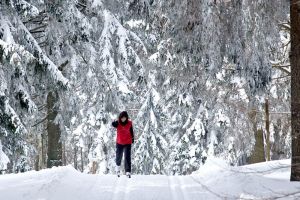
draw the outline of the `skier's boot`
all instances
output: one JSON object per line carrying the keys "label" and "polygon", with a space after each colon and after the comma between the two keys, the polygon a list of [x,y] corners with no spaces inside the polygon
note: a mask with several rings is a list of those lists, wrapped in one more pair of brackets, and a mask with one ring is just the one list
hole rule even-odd
{"label": "skier's boot", "polygon": [[121,174],[120,171],[120,166],[116,166],[116,173],[119,178]]}
{"label": "skier's boot", "polygon": [[126,176],[129,178],[131,178],[131,173],[130,172],[126,172]]}

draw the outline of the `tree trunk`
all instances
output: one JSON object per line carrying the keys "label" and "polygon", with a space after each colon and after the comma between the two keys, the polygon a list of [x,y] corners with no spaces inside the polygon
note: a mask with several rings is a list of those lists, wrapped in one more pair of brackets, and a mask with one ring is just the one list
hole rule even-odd
{"label": "tree trunk", "polygon": [[46,167],[47,161],[46,163],[47,147],[47,133],[45,132],[41,134],[42,138],[41,142],[43,143],[41,144],[42,150],[42,154],[40,160],[40,168],[43,169]]}
{"label": "tree trunk", "polygon": [[65,166],[66,166],[66,147],[65,142],[64,140],[62,147],[62,165]]}
{"label": "tree trunk", "polygon": [[271,150],[270,145],[270,122],[269,107],[269,103],[268,99],[265,99],[265,120],[266,136],[266,160],[269,161],[270,161],[270,148]]}
{"label": "tree trunk", "polygon": [[81,172],[83,172],[84,168],[83,154],[83,150],[82,146],[80,150],[81,156]]}
{"label": "tree trunk", "polygon": [[253,130],[255,137],[255,143],[253,151],[249,159],[248,163],[251,164],[262,162],[265,162],[265,155],[264,142],[263,133],[262,129],[258,129],[257,124],[257,112],[254,108],[249,114],[249,118],[250,120],[253,125]]}
{"label": "tree trunk", "polygon": [[62,144],[60,140],[60,134],[61,136],[60,128],[58,122],[57,125],[54,121],[58,113],[58,109],[56,105],[54,104],[56,104],[58,100],[58,96],[56,92],[51,92],[48,94],[47,101],[47,106],[48,110],[47,123],[48,143],[48,147],[47,154],[48,157],[47,162],[47,167],[50,168],[54,166],[61,166],[62,164]]}
{"label": "tree trunk", "polygon": [[299,17],[300,9],[300,0],[291,0],[290,8],[291,28],[291,52],[290,56],[291,68],[291,125],[292,151],[291,168],[291,172],[290,181],[300,181],[300,15]]}
{"label": "tree trunk", "polygon": [[75,143],[74,152],[74,167],[77,171],[78,168],[77,157],[78,152],[78,148],[76,144]]}
{"label": "tree trunk", "polygon": [[255,144],[253,152],[249,160],[249,164],[252,164],[261,162],[265,162],[265,153],[264,146],[263,131],[260,129],[258,129],[256,133],[255,131]]}
{"label": "tree trunk", "polygon": [[42,134],[41,134],[37,136],[37,142],[36,140],[37,145],[37,149],[38,153],[36,156],[35,165],[35,170],[38,171],[41,169],[44,169],[42,168],[43,166],[43,139]]}
{"label": "tree trunk", "polygon": [[92,171],[91,169],[92,174],[96,174],[98,166],[98,163],[95,161],[93,161],[92,166]]}
{"label": "tree trunk", "polygon": [[39,154],[35,156],[35,166],[34,164],[35,171],[39,171],[40,167],[39,169]]}

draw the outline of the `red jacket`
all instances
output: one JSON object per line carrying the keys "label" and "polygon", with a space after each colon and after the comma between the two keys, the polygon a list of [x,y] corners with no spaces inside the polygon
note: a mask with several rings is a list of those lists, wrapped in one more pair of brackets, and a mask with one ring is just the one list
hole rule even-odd
{"label": "red jacket", "polygon": [[132,144],[132,135],[130,131],[130,130],[132,127],[132,121],[128,120],[128,122],[124,125],[123,125],[120,123],[118,123],[117,130],[117,141],[115,141],[119,144],[125,145],[126,144]]}

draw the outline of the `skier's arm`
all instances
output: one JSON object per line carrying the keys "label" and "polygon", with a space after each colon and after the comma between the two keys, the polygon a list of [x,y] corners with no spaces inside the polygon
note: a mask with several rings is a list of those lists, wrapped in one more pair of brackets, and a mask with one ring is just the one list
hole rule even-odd
{"label": "skier's arm", "polygon": [[132,139],[132,143],[134,143],[134,136],[133,127],[131,125],[130,130],[130,131]]}
{"label": "skier's arm", "polygon": [[113,121],[112,124],[113,127],[117,128],[118,125],[118,121]]}

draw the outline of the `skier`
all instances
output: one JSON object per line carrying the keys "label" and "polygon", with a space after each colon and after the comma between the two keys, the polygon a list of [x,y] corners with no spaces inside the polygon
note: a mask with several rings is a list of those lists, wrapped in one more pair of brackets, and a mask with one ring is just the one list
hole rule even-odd
{"label": "skier", "polygon": [[132,122],[133,121],[129,120],[128,113],[124,111],[120,113],[118,120],[113,121],[112,124],[113,127],[117,128],[116,147],[116,172],[118,177],[120,177],[120,167],[123,155],[123,151],[125,154],[125,159],[124,159],[126,175],[129,178],[131,178],[131,146],[133,142],[134,144],[134,135],[133,131]]}

